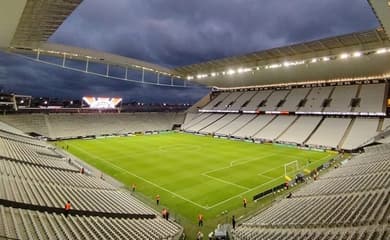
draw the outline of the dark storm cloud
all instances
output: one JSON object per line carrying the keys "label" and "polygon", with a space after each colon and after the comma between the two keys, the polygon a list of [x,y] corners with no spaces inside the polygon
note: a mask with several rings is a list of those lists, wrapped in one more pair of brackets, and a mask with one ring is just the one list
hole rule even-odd
{"label": "dark storm cloud", "polygon": [[206,94],[208,90],[204,88],[191,88],[187,89],[166,87],[161,87],[131,83],[125,81],[109,79],[59,68],[29,60],[26,60],[18,56],[14,56],[6,54],[0,52],[0,89],[9,92],[16,92],[19,94],[24,94],[38,96],[79,99],[83,96],[118,96],[123,98],[127,101],[140,101],[150,103],[168,102],[169,103],[193,103]]}
{"label": "dark storm cloud", "polygon": [[[49,40],[53,42],[100,50],[148,61],[171,67],[184,65],[217,58],[246,53],[279,46],[353,32],[372,29],[379,25],[366,0],[253,0],[111,0],[85,0]],[[114,80],[84,74],[38,63],[0,53],[0,88],[20,93],[38,96],[53,96],[78,98],[85,95],[121,96],[127,99],[149,102],[193,102],[206,94],[207,89],[181,89],[143,85]]]}
{"label": "dark storm cloud", "polygon": [[251,52],[283,45],[375,28],[378,24],[366,0],[328,0],[324,1],[302,0],[274,0],[270,1],[248,0],[200,0],[194,1],[172,0],[117,0],[113,1],[99,0],[85,0],[70,18],[53,37],[51,41],[97,49],[137,58],[169,66],[178,66],[206,60]]}

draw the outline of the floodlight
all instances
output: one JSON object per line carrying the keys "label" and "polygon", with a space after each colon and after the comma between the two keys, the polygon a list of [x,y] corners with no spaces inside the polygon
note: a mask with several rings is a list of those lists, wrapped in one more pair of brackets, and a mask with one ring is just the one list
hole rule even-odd
{"label": "floodlight", "polygon": [[349,54],[345,53],[344,53],[340,55],[340,59],[345,59],[349,58]]}
{"label": "floodlight", "polygon": [[233,70],[231,69],[229,70],[228,70],[227,74],[230,75],[237,73]]}
{"label": "floodlight", "polygon": [[376,52],[376,54],[382,54],[387,52],[388,51],[384,48],[380,48],[382,49],[378,49]]}

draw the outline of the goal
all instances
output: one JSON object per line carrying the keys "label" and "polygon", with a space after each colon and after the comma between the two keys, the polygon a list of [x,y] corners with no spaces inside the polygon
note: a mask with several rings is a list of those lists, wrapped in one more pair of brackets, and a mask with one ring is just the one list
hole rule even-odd
{"label": "goal", "polygon": [[299,171],[299,164],[297,160],[293,161],[292,161],[288,163],[284,164],[284,170],[285,172],[284,171],[285,176],[290,176],[294,177]]}

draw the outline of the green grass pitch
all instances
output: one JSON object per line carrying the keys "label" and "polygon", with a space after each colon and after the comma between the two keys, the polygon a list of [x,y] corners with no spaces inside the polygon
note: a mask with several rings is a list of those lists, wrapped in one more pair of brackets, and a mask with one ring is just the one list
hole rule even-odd
{"label": "green grass pitch", "polygon": [[[284,164],[298,159],[300,167],[312,169],[333,158],[336,153],[311,151],[269,144],[256,144],[182,133],[168,133],[170,134],[149,135],[130,137],[120,137],[89,140],[73,140],[57,142],[61,146],[69,145],[70,152],[105,173],[130,186],[136,182],[138,192],[150,199],[150,203],[154,200],[157,193],[161,196],[161,204],[193,222],[196,223],[196,217],[200,212],[205,216],[205,220],[214,218],[226,210],[231,211],[242,207],[242,200],[245,196],[250,203],[254,195],[284,182]],[[310,159],[311,165],[307,166]]]}

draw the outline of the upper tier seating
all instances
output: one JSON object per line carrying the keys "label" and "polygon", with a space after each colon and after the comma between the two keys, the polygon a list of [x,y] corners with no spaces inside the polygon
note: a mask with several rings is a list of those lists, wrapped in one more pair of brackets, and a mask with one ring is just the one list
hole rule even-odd
{"label": "upper tier seating", "polygon": [[243,106],[244,104],[249,103],[251,99],[257,92],[255,91],[248,91],[246,92],[242,92],[242,95],[239,96],[229,109],[230,110],[240,110]]}
{"label": "upper tier seating", "polygon": [[320,112],[322,111],[324,106],[323,105],[324,101],[329,98],[331,93],[333,89],[333,87],[315,87],[317,88],[312,88],[308,96],[307,96],[305,105],[298,110],[301,112]]}
{"label": "upper tier seating", "polygon": [[261,111],[273,111],[277,109],[280,102],[283,101],[289,92],[289,90],[281,90],[279,91],[274,91],[267,99],[264,106],[260,106],[258,109]]}
{"label": "upper tier seating", "polygon": [[241,110],[246,111],[256,111],[260,106],[263,102],[265,102],[268,97],[273,91],[271,90],[266,90],[262,91],[254,92],[256,93],[251,99],[249,103],[245,106],[241,108]]}
{"label": "upper tier seating", "polygon": [[352,99],[356,97],[357,91],[359,86],[357,85],[353,85],[349,86],[339,86],[335,87],[331,97],[330,105],[327,107],[325,107],[324,112],[351,112],[352,107],[351,102]]}
{"label": "upper tier seating", "polygon": [[295,88],[293,89],[292,89],[286,98],[284,103],[276,110],[281,111],[292,111],[292,112],[296,111],[299,107],[300,102],[304,99],[309,92],[310,90],[310,88]]}
{"label": "upper tier seating", "polygon": [[243,92],[231,92],[225,99],[212,109],[215,110],[223,110],[225,109],[230,110],[231,108],[231,107],[236,100],[242,93]]}
{"label": "upper tier seating", "polygon": [[353,110],[356,112],[384,112],[384,97],[385,91],[384,91],[386,84],[382,83],[383,84],[376,84],[362,85],[361,88],[359,95],[360,100],[360,104]]}

